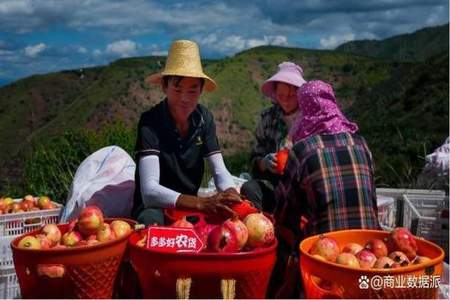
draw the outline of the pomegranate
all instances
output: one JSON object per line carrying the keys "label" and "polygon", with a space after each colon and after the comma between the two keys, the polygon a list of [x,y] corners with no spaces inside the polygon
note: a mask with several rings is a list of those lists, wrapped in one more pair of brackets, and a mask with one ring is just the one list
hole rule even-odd
{"label": "pomegranate", "polygon": [[380,269],[390,269],[394,263],[394,261],[390,258],[386,256],[385,256],[377,259],[373,267],[373,268]]}
{"label": "pomegranate", "polygon": [[39,208],[42,209],[48,209],[48,208],[51,203],[51,201],[49,197],[45,196],[40,196],[38,199],[37,203]]}
{"label": "pomegranate", "polygon": [[55,245],[52,249],[66,249],[67,247],[67,246],[60,244]]}
{"label": "pomegranate", "polygon": [[39,234],[35,236],[39,241],[41,245],[41,249],[44,250],[49,249],[53,246],[51,241],[43,234]]}
{"label": "pomegranate", "polygon": [[222,226],[228,229],[232,232],[233,232],[236,237],[238,241],[239,249],[240,251],[246,244],[248,239],[249,233],[248,235],[248,230],[244,223],[237,218],[239,217],[234,217],[225,221]]}
{"label": "pomegranate", "polygon": [[239,203],[235,204],[231,206],[231,208],[237,215],[240,219],[244,219],[247,215],[258,212],[258,209],[255,207],[253,205],[249,200],[243,200]]}
{"label": "pomegranate", "polygon": [[289,156],[289,149],[282,149],[276,153],[277,164],[276,169],[279,174],[284,174],[284,170]]}
{"label": "pomegranate", "polygon": [[109,224],[105,223],[104,223],[97,232],[96,237],[96,239],[100,242],[106,242],[115,239],[115,235]]}
{"label": "pomegranate", "polygon": [[318,254],[316,254],[312,256],[315,257],[320,260],[325,261],[327,260],[322,256]]}
{"label": "pomegranate", "polygon": [[190,228],[194,228],[194,225],[188,221],[187,222],[186,217],[183,217],[183,218],[176,221],[171,225],[171,227],[175,227]]}
{"label": "pomegranate", "polygon": [[432,260],[428,257],[424,256],[418,256],[414,259],[413,264],[421,264],[426,263]]}
{"label": "pomegranate", "polygon": [[18,246],[19,248],[26,249],[41,249],[41,244],[39,240],[36,237],[32,236],[26,236],[19,241]]}
{"label": "pomegranate", "polygon": [[270,245],[275,239],[274,227],[271,221],[265,216],[261,213],[255,213],[245,216],[244,223],[248,230],[248,237],[247,246],[254,248]]}
{"label": "pomegranate", "polygon": [[391,253],[390,252],[389,256],[394,262],[399,264],[402,266],[406,266],[410,264],[410,261],[408,257],[403,252],[399,251],[395,251]]}
{"label": "pomegranate", "polygon": [[236,236],[236,233],[230,229],[224,226],[217,226],[212,229],[208,237],[208,248],[213,251],[218,252],[230,253],[237,252],[240,250],[239,242]]}
{"label": "pomegranate", "polygon": [[77,225],[78,229],[83,236],[88,236],[92,234],[96,234],[97,231],[103,226],[104,220],[103,214],[99,208],[95,206],[86,206],[82,211],[78,219]]}
{"label": "pomegranate", "polygon": [[396,262],[394,262],[391,266],[392,269],[394,269],[402,267],[401,264],[400,264]]}
{"label": "pomegranate", "polygon": [[358,259],[352,254],[348,252],[344,252],[339,254],[336,260],[336,263],[344,265],[355,268],[359,268],[360,266]]}
{"label": "pomegranate", "polygon": [[392,230],[388,238],[387,245],[389,252],[400,251],[404,253],[408,258],[409,260],[413,260],[416,257],[417,245],[413,235],[411,233],[407,228],[399,227]]}
{"label": "pomegranate", "polygon": [[347,252],[352,254],[355,255],[364,248],[359,244],[355,243],[348,243],[343,247],[342,252]]}
{"label": "pomegranate", "polygon": [[44,226],[41,231],[49,240],[51,242],[51,246],[54,246],[60,242],[61,238],[61,232],[56,224],[48,224]]}
{"label": "pomegranate", "polygon": [[370,251],[366,249],[364,249],[362,250],[356,254],[356,256],[362,269],[369,269],[373,267],[377,259],[377,257]]}
{"label": "pomegranate", "polygon": [[117,239],[127,235],[131,232],[131,227],[127,222],[120,220],[113,220],[115,221],[111,222],[110,226],[114,233]]}
{"label": "pomegranate", "polygon": [[337,242],[332,238],[327,237],[323,235],[320,235],[318,239],[314,243],[309,251],[310,255],[314,255],[316,254],[323,257],[328,261],[335,262],[339,254],[339,248]]}
{"label": "pomegranate", "polygon": [[197,225],[194,227],[200,239],[202,240],[203,244],[203,248],[207,248],[208,241],[208,237],[210,233],[214,228],[218,226],[219,225],[215,225],[203,223],[198,225]]}
{"label": "pomegranate", "polygon": [[61,241],[63,245],[70,247],[76,246],[82,239],[82,237],[78,232],[74,231],[69,231],[71,232],[66,232],[62,237]]}
{"label": "pomegranate", "polygon": [[370,251],[378,258],[382,257],[386,257],[388,255],[388,251],[387,247],[383,241],[379,239],[371,239],[366,243],[365,248],[366,249]]}

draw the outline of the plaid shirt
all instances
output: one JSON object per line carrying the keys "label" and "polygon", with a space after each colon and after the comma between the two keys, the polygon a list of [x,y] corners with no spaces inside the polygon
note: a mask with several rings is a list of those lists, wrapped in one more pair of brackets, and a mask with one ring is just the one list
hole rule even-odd
{"label": "plaid shirt", "polygon": [[[275,212],[277,223],[290,229],[297,237],[306,236],[337,230],[356,228],[379,229],[371,153],[364,139],[356,134],[343,133],[332,135],[315,135],[300,141],[295,144],[290,154],[283,178],[279,182],[276,192],[277,206]],[[301,216],[305,216],[309,220],[302,233],[299,225]]]}
{"label": "plaid shirt", "polygon": [[264,110],[261,114],[261,119],[255,131],[255,139],[256,141],[251,154],[251,164],[253,168],[254,177],[261,178],[268,177],[268,174],[260,174],[257,167],[256,161],[268,154],[277,152],[283,144],[286,138],[288,131],[287,126],[283,118],[283,111],[279,105],[274,105]]}

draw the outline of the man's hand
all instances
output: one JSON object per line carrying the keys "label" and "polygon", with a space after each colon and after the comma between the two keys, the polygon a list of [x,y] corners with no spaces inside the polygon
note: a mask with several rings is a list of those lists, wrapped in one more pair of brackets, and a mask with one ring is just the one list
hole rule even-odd
{"label": "man's hand", "polygon": [[201,199],[198,203],[198,210],[206,212],[215,213],[224,213],[231,216],[236,213],[228,206],[242,201],[239,195],[236,190],[230,192],[228,188],[227,191],[220,192],[215,195]]}
{"label": "man's hand", "polygon": [[277,161],[276,154],[274,153],[269,153],[261,159],[261,161],[260,166],[263,172],[267,170],[272,173],[274,174],[278,174],[278,172],[276,169],[277,165]]}

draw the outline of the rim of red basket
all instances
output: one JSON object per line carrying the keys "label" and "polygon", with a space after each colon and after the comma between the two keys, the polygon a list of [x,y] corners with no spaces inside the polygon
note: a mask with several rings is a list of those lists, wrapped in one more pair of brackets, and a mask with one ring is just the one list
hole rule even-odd
{"label": "rim of red basket", "polygon": [[278,244],[276,237],[272,244],[268,246],[255,249],[251,251],[240,252],[230,253],[208,252],[187,252],[171,253],[150,249],[144,247],[140,247],[136,245],[137,241],[141,239],[140,232],[133,232],[128,241],[129,246],[140,251],[161,254],[178,257],[182,256],[185,257],[247,257],[256,256],[264,254],[271,252],[275,250]]}
{"label": "rim of red basket", "polygon": [[[79,252],[90,251],[94,249],[97,249],[120,243],[129,238],[134,232],[134,225],[138,223],[134,220],[123,218],[105,218],[104,222],[110,223],[116,220],[122,220],[127,222],[131,225],[132,231],[126,235],[120,238],[105,242],[99,243],[99,244],[82,247],[70,247],[58,249],[33,249],[19,248],[17,245],[21,239],[27,236],[34,235],[38,233],[42,228],[37,229],[26,233],[19,236],[15,238],[11,241],[11,247],[16,251],[32,252],[47,253],[59,253],[73,251]],[[59,227],[65,227],[69,225],[69,223],[65,223],[61,224],[55,224]]]}
{"label": "rim of red basket", "polygon": [[437,264],[443,261],[445,254],[443,249],[439,246],[429,241],[416,236],[414,236],[415,240],[424,243],[433,248],[438,248],[440,252],[439,256],[433,259],[426,263],[422,264],[415,265],[411,265],[404,267],[393,269],[368,269],[354,268],[344,265],[322,260],[313,256],[306,251],[302,245],[303,244],[310,240],[319,238],[320,235],[328,236],[326,235],[328,234],[332,236],[337,233],[351,232],[370,233],[381,233],[387,236],[389,235],[389,232],[381,230],[357,229],[350,229],[344,230],[334,231],[316,235],[307,238],[302,241],[299,246],[299,249],[301,253],[300,259],[302,255],[306,256],[310,259],[326,264],[330,267],[332,266],[337,268],[338,267],[349,271],[361,273],[362,272],[369,274],[378,274],[380,273],[393,274],[418,271]]}

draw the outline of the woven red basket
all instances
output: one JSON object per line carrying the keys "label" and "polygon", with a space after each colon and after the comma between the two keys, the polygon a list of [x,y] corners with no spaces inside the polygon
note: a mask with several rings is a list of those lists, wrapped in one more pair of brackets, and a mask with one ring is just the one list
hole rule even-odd
{"label": "woven red basket", "polygon": [[131,263],[138,274],[141,286],[143,298],[177,298],[177,279],[190,278],[191,284],[189,293],[191,298],[222,298],[223,294],[221,290],[222,280],[232,279],[235,283],[235,298],[265,298],[269,280],[276,258],[277,241],[267,248],[262,248],[249,252],[243,252],[226,254],[216,253],[178,253],[174,254],[157,252],[136,246],[136,242],[142,237],[135,232],[129,239]]}
{"label": "woven red basket", "polygon": [[[40,229],[15,238],[11,244],[15,268],[23,298],[111,298],[115,279],[126,248],[129,235],[122,238],[92,246],[60,249],[37,250],[29,249],[21,249],[16,246],[24,236],[39,234]],[[38,272],[41,266],[56,266],[61,268],[62,277],[51,278]],[[68,224],[57,225],[63,234],[68,230]],[[134,226],[135,222],[131,220],[125,220]],[[110,223],[114,219],[107,219],[106,222]]]}

